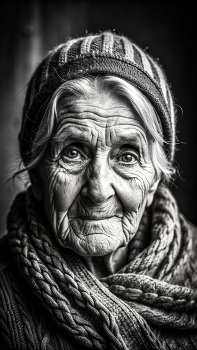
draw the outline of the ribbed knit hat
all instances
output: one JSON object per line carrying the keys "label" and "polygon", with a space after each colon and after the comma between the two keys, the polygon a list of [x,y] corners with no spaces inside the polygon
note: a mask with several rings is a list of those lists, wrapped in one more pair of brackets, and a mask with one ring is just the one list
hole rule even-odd
{"label": "ribbed knit hat", "polygon": [[164,138],[166,142],[165,150],[169,161],[173,161],[175,145],[175,116],[172,96],[164,73],[158,63],[138,46],[127,38],[108,31],[102,33],[68,40],[51,51],[40,64],[32,77],[28,86],[23,114],[21,130],[19,136],[21,156],[26,166],[31,155],[31,147],[40,123],[43,117],[44,109],[55,91],[62,83],[72,79],[89,75],[104,75],[108,74],[117,76],[125,79],[135,85],[150,101],[156,110],[159,116],[162,125]]}

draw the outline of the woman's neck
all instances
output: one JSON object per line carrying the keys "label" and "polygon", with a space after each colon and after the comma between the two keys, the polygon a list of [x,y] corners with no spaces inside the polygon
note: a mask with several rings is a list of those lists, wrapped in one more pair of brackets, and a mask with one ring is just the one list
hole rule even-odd
{"label": "woman's neck", "polygon": [[83,257],[85,261],[85,263],[88,269],[99,279],[106,276],[113,274],[120,270],[127,262],[128,261],[129,243],[126,247],[122,247],[117,249],[116,251],[103,256]]}

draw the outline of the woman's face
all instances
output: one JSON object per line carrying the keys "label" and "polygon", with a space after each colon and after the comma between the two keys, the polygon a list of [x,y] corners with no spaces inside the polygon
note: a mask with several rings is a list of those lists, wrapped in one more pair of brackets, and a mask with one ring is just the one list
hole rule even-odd
{"label": "woman's face", "polygon": [[150,158],[147,135],[138,118],[126,102],[116,97],[109,97],[96,91],[87,97],[65,99],[62,103],[62,107],[58,117],[58,123],[55,136],[55,141],[51,142],[45,155],[37,170],[38,181],[32,180],[33,191],[37,199],[42,197],[45,213],[58,242],[64,247],[70,248],[83,256],[102,256],[115,251],[118,247],[126,246],[135,234],[146,206],[150,204],[156,187],[154,183],[154,168]]}

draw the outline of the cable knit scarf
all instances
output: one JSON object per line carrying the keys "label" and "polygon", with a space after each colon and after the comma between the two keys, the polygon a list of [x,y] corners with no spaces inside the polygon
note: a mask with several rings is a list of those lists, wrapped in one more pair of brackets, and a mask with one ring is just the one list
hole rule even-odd
{"label": "cable knit scarf", "polygon": [[[85,266],[82,258],[72,251],[62,249],[55,243],[31,193],[31,189],[17,196],[8,217],[9,246],[17,267],[30,289],[32,304],[34,297],[37,302],[36,306],[40,305],[40,315],[45,309],[47,317],[40,317],[37,328],[46,330],[40,332],[40,348],[45,349],[140,349],[197,349],[197,262],[196,255],[197,247],[196,232],[186,221],[178,211],[176,202],[167,188],[161,187],[157,191],[153,205],[148,215],[152,218],[149,226],[144,215],[139,229],[131,243],[128,264],[117,273],[98,280]],[[39,336],[32,333],[30,318],[24,302],[26,295],[22,296],[18,290],[15,294],[20,302],[24,331],[18,337],[23,336],[29,348],[36,349],[36,340]],[[51,334],[49,330],[55,328],[56,342],[52,345]],[[49,320],[53,326],[47,327]],[[7,339],[11,330],[7,331]],[[6,328],[4,319],[4,332]]]}

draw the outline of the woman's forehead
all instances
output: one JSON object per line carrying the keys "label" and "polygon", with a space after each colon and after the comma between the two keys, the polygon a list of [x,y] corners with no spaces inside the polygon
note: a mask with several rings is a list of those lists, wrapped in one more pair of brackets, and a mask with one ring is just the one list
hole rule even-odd
{"label": "woman's forehead", "polygon": [[88,96],[72,97],[66,98],[61,101],[60,107],[58,113],[58,124],[67,123],[70,118],[78,125],[82,125],[89,121],[98,125],[102,127],[107,127],[117,125],[125,125],[140,124],[140,118],[130,105],[125,101],[119,97],[106,95],[101,93],[91,94]]}
{"label": "woman's forehead", "polygon": [[102,107],[103,109],[107,111],[109,109],[121,108],[130,110],[131,108],[126,100],[122,97],[116,93],[112,92],[100,91],[99,90],[95,88],[90,88],[92,89],[88,92],[86,91],[83,96],[82,92],[76,96],[71,94],[70,96],[63,96],[61,97],[60,108],[64,109],[64,107],[68,108],[69,106],[74,107],[72,106],[76,106],[76,109],[81,107],[82,108],[88,106],[98,108]]}
{"label": "woman's forehead", "polygon": [[91,95],[90,98],[84,97],[66,100],[58,114],[58,122],[56,130],[55,139],[60,138],[62,142],[64,139],[73,141],[78,139],[86,143],[94,143],[94,139],[101,139],[111,145],[112,144],[128,142],[132,139],[136,141],[141,140],[141,142],[146,142],[146,133],[137,115],[127,103],[115,97],[109,96],[95,96],[94,99]]}
{"label": "woman's forehead", "polygon": [[126,143],[135,142],[140,144],[147,143],[147,139],[145,131],[141,125],[136,118],[132,114],[130,115],[125,114],[121,115],[110,115],[102,116],[96,111],[92,112],[86,110],[85,112],[81,111],[69,113],[62,114],[57,127],[56,132],[54,136],[57,141],[65,142],[70,143],[78,141],[95,146],[99,142],[106,145],[111,146],[115,146],[120,143],[122,144]]}

